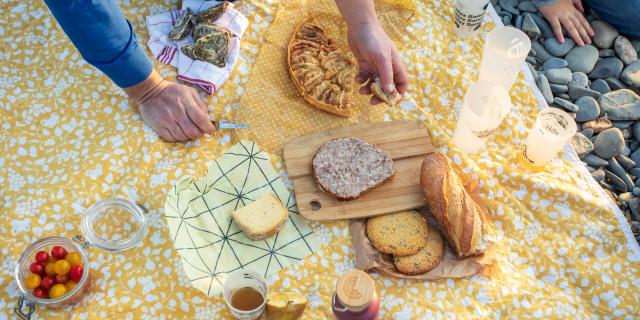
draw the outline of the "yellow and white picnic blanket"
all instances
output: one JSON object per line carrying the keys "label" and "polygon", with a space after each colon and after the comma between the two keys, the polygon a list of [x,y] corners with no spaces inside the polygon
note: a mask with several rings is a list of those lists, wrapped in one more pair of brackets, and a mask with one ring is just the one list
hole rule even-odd
{"label": "yellow and white picnic blanket", "polygon": [[[73,308],[36,311],[39,319],[232,319],[221,297],[210,297],[191,286],[173,246],[162,208],[166,194],[179,176],[204,174],[209,163],[238,141],[234,133],[224,131],[188,144],[162,143],[148,127],[143,126],[131,102],[109,80],[82,60],[42,2],[9,0],[0,4],[3,14],[0,23],[0,150],[0,237],[2,260],[0,278],[0,318],[9,318],[18,295],[12,272],[23,249],[35,240],[47,236],[72,236],[80,232],[80,220],[86,209],[98,200],[114,197],[133,198],[149,209],[150,230],[143,244],[123,253],[109,253],[93,248],[90,252],[93,285],[89,294]],[[453,0],[422,0],[415,3],[415,16],[397,42],[411,79],[410,93],[420,108],[405,104],[388,112],[386,119],[409,118],[425,121],[436,145],[454,161],[466,181],[478,181],[479,191],[489,207],[502,242],[502,258],[491,278],[477,276],[469,279],[416,282],[374,276],[382,303],[382,319],[477,318],[543,318],[547,319],[606,318],[638,319],[640,314],[640,250],[620,212],[592,180],[570,150],[540,173],[527,172],[515,161],[518,149],[535,117],[539,102],[521,75],[510,94],[515,106],[498,133],[477,156],[460,153],[451,143],[456,114],[467,86],[476,78],[484,36],[495,24],[487,22],[477,38],[459,42],[453,32]],[[304,319],[331,318],[330,302],[337,277],[354,266],[346,222],[310,223],[320,244],[319,251],[269,277],[271,291],[294,291],[304,293],[310,300]],[[248,85],[267,28],[278,19],[280,1],[237,1],[237,7],[250,21],[236,69],[217,95],[206,99],[219,118],[233,119]],[[148,37],[143,26],[146,16],[168,10],[167,1],[121,2],[121,6],[144,42]],[[175,76],[175,69],[155,63],[164,76]],[[284,169],[278,154],[273,154],[275,168]]]}

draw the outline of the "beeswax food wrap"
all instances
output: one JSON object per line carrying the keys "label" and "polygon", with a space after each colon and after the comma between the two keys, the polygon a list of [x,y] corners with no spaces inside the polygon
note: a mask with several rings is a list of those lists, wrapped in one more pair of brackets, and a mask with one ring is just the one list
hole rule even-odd
{"label": "beeswax food wrap", "polygon": [[[273,169],[270,157],[253,142],[244,140],[236,144],[210,165],[205,176],[199,179],[188,176],[180,177],[169,193],[164,207],[166,218],[176,250],[180,253],[186,275],[194,286],[209,295],[214,295],[221,291],[223,282],[231,272],[240,269],[253,270],[266,277],[291,264],[300,261],[317,249],[315,238],[305,219],[298,213],[294,197],[286,188],[279,174]],[[273,193],[289,211],[289,218],[277,234],[264,240],[254,241],[248,238],[233,221],[230,213],[262,197],[266,193]]]}
{"label": "beeswax food wrap", "polygon": [[[221,296],[210,296],[193,287],[182,266],[180,253],[175,250],[163,208],[165,197],[180,176],[202,174],[210,163],[239,141],[236,134],[227,130],[188,144],[161,142],[150,128],[142,124],[134,106],[118,88],[81,58],[41,1],[1,1],[3,40],[0,46],[0,186],[0,238],[2,259],[0,277],[0,318],[14,318],[11,310],[18,295],[12,274],[20,254],[31,242],[46,236],[73,236],[79,233],[78,224],[86,209],[99,200],[114,197],[129,197],[148,209],[149,232],[143,243],[125,252],[113,253],[90,249],[92,286],[89,294],[73,307],[59,310],[38,308],[35,316],[40,319],[233,319]],[[373,274],[381,301],[381,319],[559,319],[636,319],[640,313],[639,299],[640,253],[624,218],[569,150],[539,173],[524,171],[515,160],[515,150],[524,140],[541,104],[521,75],[511,91],[514,107],[504,124],[476,156],[459,153],[450,141],[465,89],[476,79],[484,37],[495,25],[488,14],[477,38],[461,41],[454,36],[454,4],[452,0],[417,0],[413,16],[395,39],[409,73],[411,95],[418,106],[402,103],[385,117],[419,119],[428,126],[433,142],[448,156],[466,181],[476,181],[505,248],[498,270],[491,278],[480,276],[456,280],[422,281],[396,279]],[[355,266],[347,221],[310,223],[320,245],[319,251],[270,276],[269,291],[292,291],[305,294],[310,300],[303,319],[332,319],[331,300],[338,277]],[[235,1],[235,8],[248,18],[249,25],[242,39],[239,61],[224,86],[205,101],[221,119],[232,120],[247,90],[267,30],[280,16],[279,6],[293,1]],[[142,2],[119,2],[143,44],[148,40],[144,25],[146,17],[178,7],[176,2],[151,0]],[[162,75],[173,80],[175,68],[155,62]],[[279,173],[286,172],[278,154],[272,154],[272,162]],[[268,93],[275,84],[263,84],[262,91]],[[333,24],[343,23],[336,15]]]}
{"label": "beeswax food wrap", "polygon": [[[382,121],[387,108],[384,104],[373,106],[369,104],[370,96],[362,96],[354,89],[352,103],[353,112],[351,117],[347,118],[337,116],[319,110],[307,103],[296,89],[289,75],[287,61],[287,49],[295,27],[308,16],[313,16],[318,24],[324,28],[328,37],[333,39],[341,50],[349,52],[346,35],[348,30],[332,0],[320,0],[318,1],[283,1],[277,17],[271,25],[261,48],[250,80],[236,116],[236,122],[249,124],[253,130],[241,132],[240,137],[253,139],[270,152],[280,153],[283,143],[292,138],[306,134],[361,122],[375,122]],[[385,4],[386,10],[383,21],[387,23],[406,24],[413,11],[398,5]]]}

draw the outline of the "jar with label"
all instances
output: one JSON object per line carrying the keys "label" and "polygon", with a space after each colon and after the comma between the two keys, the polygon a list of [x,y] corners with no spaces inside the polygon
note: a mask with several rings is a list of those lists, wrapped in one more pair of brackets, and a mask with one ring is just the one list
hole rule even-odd
{"label": "jar with label", "polygon": [[14,273],[17,286],[21,294],[14,312],[22,319],[27,320],[31,318],[37,305],[48,308],[59,308],[74,304],[80,300],[90,289],[91,277],[90,263],[87,249],[93,246],[109,251],[121,251],[129,249],[142,241],[147,232],[147,223],[143,210],[135,203],[122,199],[108,199],[98,202],[88,209],[81,222],[82,235],[77,235],[71,238],[59,237],[48,237],[40,239],[27,247],[20,257]]}
{"label": "jar with label", "polygon": [[375,320],[379,319],[379,312],[380,302],[375,289],[375,284],[373,280],[367,273],[360,270],[354,269],[343,275],[337,282],[337,287],[332,300],[332,309],[335,316],[338,320]]}
{"label": "jar with label", "polygon": [[455,24],[459,36],[466,37],[473,36],[477,30],[479,30],[482,24],[486,10],[488,6],[489,0],[455,0]]}

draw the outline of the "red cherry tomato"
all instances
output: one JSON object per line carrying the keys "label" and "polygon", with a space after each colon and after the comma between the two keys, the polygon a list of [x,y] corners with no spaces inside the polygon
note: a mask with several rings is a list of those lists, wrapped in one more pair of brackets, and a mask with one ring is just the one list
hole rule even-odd
{"label": "red cherry tomato", "polygon": [[67,250],[64,248],[60,246],[54,246],[51,250],[51,254],[54,258],[59,259],[63,259],[65,258],[67,254]]}
{"label": "red cherry tomato", "polygon": [[48,297],[48,290],[46,290],[42,287],[37,287],[39,288],[35,288],[32,294],[36,297],[39,298],[47,299]]}
{"label": "red cherry tomato", "polygon": [[55,276],[57,284],[64,284],[69,280],[69,276],[65,274],[66,275],[57,275]]}
{"label": "red cherry tomato", "polygon": [[54,276],[48,275],[43,278],[40,286],[47,291],[51,289],[51,287],[57,283],[56,279]]}
{"label": "red cherry tomato", "polygon": [[47,252],[43,251],[38,251],[35,257],[36,261],[43,265],[47,263],[49,259],[49,255]]}
{"label": "red cherry tomato", "polygon": [[40,275],[40,276],[44,276],[45,274],[45,269],[43,265],[37,262],[35,262],[31,264],[29,269],[32,273]]}
{"label": "red cherry tomato", "polygon": [[79,282],[82,277],[83,273],[83,266],[81,265],[77,265],[73,267],[72,267],[69,272],[69,278],[74,281],[77,282]]}

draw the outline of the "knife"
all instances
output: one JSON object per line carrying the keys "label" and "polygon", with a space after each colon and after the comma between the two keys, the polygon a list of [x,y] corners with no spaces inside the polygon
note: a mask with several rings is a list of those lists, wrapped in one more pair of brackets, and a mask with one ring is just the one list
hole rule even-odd
{"label": "knife", "polygon": [[246,124],[229,122],[227,121],[211,121],[214,126],[218,129],[246,129],[250,128],[250,126]]}

